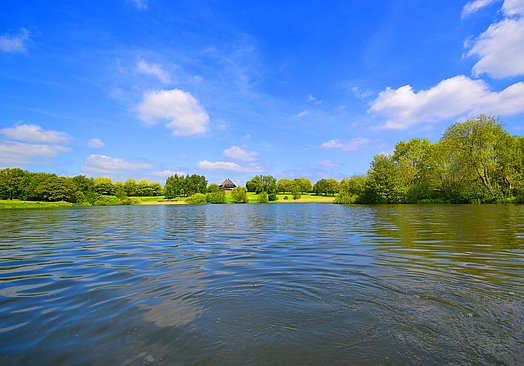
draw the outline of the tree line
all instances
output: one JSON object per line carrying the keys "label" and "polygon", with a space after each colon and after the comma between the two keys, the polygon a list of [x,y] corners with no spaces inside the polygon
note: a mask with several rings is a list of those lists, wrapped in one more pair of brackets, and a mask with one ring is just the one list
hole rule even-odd
{"label": "tree line", "polygon": [[[333,178],[321,179],[314,184],[306,177],[278,179],[270,175],[257,175],[247,181],[245,187],[237,187],[230,193],[234,202],[247,202],[247,192],[255,192],[259,202],[277,201],[279,194],[288,194],[294,199],[298,199],[304,194],[335,196],[334,203],[463,203],[524,202],[524,137],[511,135],[503,129],[503,123],[493,116],[480,115],[475,118],[449,126],[440,140],[433,144],[426,139],[415,138],[397,143],[392,155],[379,154],[374,157],[366,174],[353,176],[339,181]],[[114,183],[110,178],[104,177],[89,178],[83,175],[68,177],[39,172],[35,173],[17,168],[0,169],[0,199],[18,199],[28,201],[61,201],[90,205],[130,204],[139,203],[138,197],[164,196],[168,199],[182,198],[191,203],[226,203],[225,191],[216,184],[209,184],[203,175],[175,175],[168,177],[163,187],[157,182],[148,183],[144,178],[137,183],[134,179]]]}

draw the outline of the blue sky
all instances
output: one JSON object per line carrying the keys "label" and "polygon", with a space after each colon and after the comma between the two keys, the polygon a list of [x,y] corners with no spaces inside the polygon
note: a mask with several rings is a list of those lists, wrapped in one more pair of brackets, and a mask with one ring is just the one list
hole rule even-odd
{"label": "blue sky", "polygon": [[483,113],[499,115],[510,133],[520,135],[524,129],[524,0],[426,1],[419,0],[313,1],[220,1],[114,0],[101,2],[87,1],[0,1],[0,168],[15,167],[64,175],[109,176],[115,181],[131,178],[163,182],[174,173],[204,174],[210,182],[220,183],[227,177],[240,184],[257,174],[270,174],[276,177],[340,178],[366,172],[374,155],[392,152],[397,142],[420,136],[436,142],[449,124]]}

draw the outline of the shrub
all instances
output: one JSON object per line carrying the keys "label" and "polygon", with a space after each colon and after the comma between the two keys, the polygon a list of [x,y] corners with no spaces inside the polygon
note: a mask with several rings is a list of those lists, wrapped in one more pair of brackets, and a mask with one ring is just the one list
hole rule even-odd
{"label": "shrub", "polygon": [[277,193],[269,193],[268,196],[268,201],[277,201],[278,199],[277,195],[275,194]]}
{"label": "shrub", "polygon": [[258,202],[261,203],[268,203],[269,201],[269,200],[267,192],[263,191],[258,195]]}
{"label": "shrub", "polygon": [[206,201],[207,203],[218,204],[222,204],[226,202],[224,190],[220,189],[219,190],[211,192],[206,194]]}
{"label": "shrub", "polygon": [[355,203],[357,196],[349,194],[340,194],[336,196],[336,197],[333,201],[333,203],[338,204],[351,204]]}
{"label": "shrub", "polygon": [[118,198],[118,197],[110,195],[100,195],[93,205],[98,206],[104,206],[119,205],[122,203],[121,202]]}
{"label": "shrub", "polygon": [[246,203],[250,201],[247,197],[247,188],[243,187],[235,187],[231,192],[231,196],[233,199],[235,203]]}
{"label": "shrub", "polygon": [[122,200],[121,199],[121,204],[124,205],[137,205],[141,203],[141,201],[139,198],[135,197],[128,197]]}
{"label": "shrub", "polygon": [[195,193],[195,194],[185,199],[185,203],[186,202],[190,204],[203,204],[207,203],[206,196],[205,194],[199,193]]}

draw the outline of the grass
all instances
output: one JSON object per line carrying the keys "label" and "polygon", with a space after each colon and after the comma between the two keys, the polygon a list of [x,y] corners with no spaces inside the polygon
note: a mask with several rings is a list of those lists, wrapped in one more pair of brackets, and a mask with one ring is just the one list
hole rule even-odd
{"label": "grass", "polygon": [[0,200],[0,209],[33,208],[46,208],[63,207],[67,207],[72,206],[72,203],[64,202],[51,202],[29,201],[23,201],[14,199],[16,200]]}

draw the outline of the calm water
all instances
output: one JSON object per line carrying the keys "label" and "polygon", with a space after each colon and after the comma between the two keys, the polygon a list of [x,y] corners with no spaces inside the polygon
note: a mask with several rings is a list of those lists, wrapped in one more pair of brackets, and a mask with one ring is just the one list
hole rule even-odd
{"label": "calm water", "polygon": [[184,205],[0,211],[0,364],[113,364],[220,365],[435,365],[450,364],[463,365],[524,364],[524,206],[506,205],[350,206],[290,203],[274,205]]}

